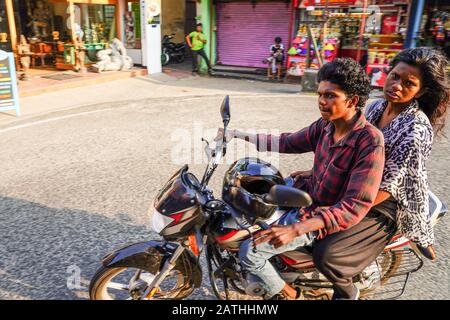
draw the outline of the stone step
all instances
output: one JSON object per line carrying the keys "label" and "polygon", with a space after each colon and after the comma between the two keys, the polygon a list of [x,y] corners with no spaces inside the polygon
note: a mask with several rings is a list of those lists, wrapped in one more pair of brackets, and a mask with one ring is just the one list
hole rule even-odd
{"label": "stone step", "polygon": [[236,66],[216,65],[212,69],[219,72],[229,72],[241,74],[250,74],[261,75],[265,75],[267,71],[263,68],[245,67]]}

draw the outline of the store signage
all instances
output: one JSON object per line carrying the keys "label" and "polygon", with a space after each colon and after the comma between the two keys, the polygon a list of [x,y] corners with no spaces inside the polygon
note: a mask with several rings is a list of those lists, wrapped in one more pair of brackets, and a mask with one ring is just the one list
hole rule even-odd
{"label": "store signage", "polygon": [[147,23],[150,24],[160,24],[161,22],[161,0],[146,0],[146,9]]}
{"label": "store signage", "polygon": [[0,50],[0,111],[15,110],[17,116],[20,116],[20,112],[18,92],[16,75],[14,57],[13,53]]}
{"label": "store signage", "polygon": [[310,14],[314,16],[320,16],[324,15],[324,11],[322,10],[313,10]]}
{"label": "store signage", "polygon": [[384,16],[382,20],[382,24],[381,31],[382,34],[391,34],[396,32],[396,28],[398,23],[398,16]]}
{"label": "store signage", "polygon": [[328,1],[328,5],[333,6],[340,5],[344,5],[348,6],[355,5],[356,1],[356,0],[309,0],[304,0],[301,4],[301,6],[305,7],[310,6],[325,6],[327,3]]}
{"label": "store signage", "polygon": [[370,79],[371,85],[373,87],[383,87],[387,77],[387,69],[388,65],[386,64],[368,64],[366,68],[366,71]]}

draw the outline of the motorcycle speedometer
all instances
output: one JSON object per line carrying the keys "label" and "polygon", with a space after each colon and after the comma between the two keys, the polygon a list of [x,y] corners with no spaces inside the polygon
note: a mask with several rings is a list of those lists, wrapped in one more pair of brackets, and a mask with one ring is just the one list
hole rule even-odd
{"label": "motorcycle speedometer", "polygon": [[201,185],[199,181],[196,176],[191,173],[187,172],[186,174],[181,177],[184,178],[187,185],[191,187],[195,190],[199,190],[201,187]]}

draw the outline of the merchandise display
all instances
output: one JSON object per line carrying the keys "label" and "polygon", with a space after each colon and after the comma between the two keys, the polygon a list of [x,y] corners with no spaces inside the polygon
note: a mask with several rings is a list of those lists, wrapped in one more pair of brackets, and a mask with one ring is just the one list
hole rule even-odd
{"label": "merchandise display", "polygon": [[[8,6],[4,4],[0,5],[0,21],[2,29],[8,23],[8,30],[12,24],[17,36],[13,37],[7,33],[0,39],[6,49],[10,50],[23,57],[23,48],[26,42],[30,47],[30,53],[28,53],[31,68],[71,70],[84,70],[84,67],[96,62],[96,52],[107,47],[108,43],[116,36],[117,24],[117,15],[116,8],[118,0],[94,0],[75,2],[63,0],[13,0]],[[14,14],[14,20],[7,22],[5,18],[7,6]],[[20,43],[13,38],[21,39]],[[84,66],[78,69],[78,65]]]}
{"label": "merchandise display", "polygon": [[[349,57],[355,59],[365,67],[374,87],[383,86],[390,60],[403,48],[405,39],[411,2],[406,0],[368,0],[365,7],[359,3],[348,1],[340,3],[334,1],[328,2],[329,6],[325,6],[325,2],[308,2],[309,6],[300,8],[297,24],[298,31],[290,49],[288,53],[288,73],[294,75],[303,75],[305,68],[319,69],[319,61],[311,39],[305,29],[309,24],[320,55],[320,59],[325,63],[332,61],[335,57]],[[434,21],[433,29],[438,38],[442,36],[445,24],[445,17],[439,16]],[[308,49],[310,59],[308,64]]]}
{"label": "merchandise display", "polygon": [[[304,73],[304,69],[308,67],[308,49],[310,59],[309,68],[314,69],[319,69],[320,65],[319,60],[315,51],[313,41],[309,41],[308,33],[306,29],[306,25],[301,25],[294,40],[292,42],[292,47],[288,50],[287,71],[288,75],[297,76],[302,76]],[[331,61],[337,57],[339,49],[339,29],[333,28],[328,28],[326,31],[326,35],[324,28],[311,28],[311,33],[315,38],[315,42],[317,45],[317,49],[321,56],[324,64]]]}

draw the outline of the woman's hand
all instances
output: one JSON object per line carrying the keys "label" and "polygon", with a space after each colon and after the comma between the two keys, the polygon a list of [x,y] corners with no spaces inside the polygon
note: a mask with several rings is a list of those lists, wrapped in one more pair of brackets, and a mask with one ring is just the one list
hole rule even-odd
{"label": "woman's hand", "polygon": [[255,237],[255,245],[269,241],[269,244],[273,245],[276,248],[287,244],[292,241],[303,233],[299,232],[297,227],[297,223],[292,224],[284,226],[280,225],[275,225],[270,228],[259,233]]}
{"label": "woman's hand", "polygon": [[[233,129],[227,129],[226,132],[226,141],[227,143],[233,139],[235,135],[235,130]],[[224,129],[223,128],[219,128],[216,136],[214,139],[214,141],[219,141],[223,140],[224,133]]]}

